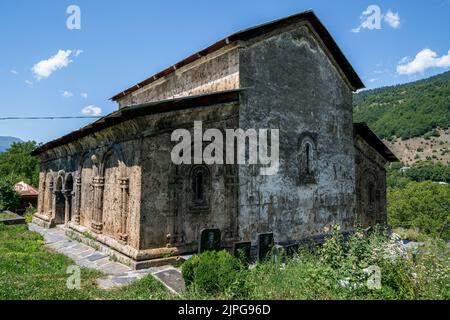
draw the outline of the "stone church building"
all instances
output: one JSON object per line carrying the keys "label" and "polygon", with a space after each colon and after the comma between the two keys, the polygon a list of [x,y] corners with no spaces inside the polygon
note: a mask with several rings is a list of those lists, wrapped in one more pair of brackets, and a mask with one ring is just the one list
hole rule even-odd
{"label": "stone church building", "polygon": [[[114,96],[118,110],[85,127],[39,147],[33,153],[41,158],[38,210],[33,221],[48,228],[63,224],[67,233],[76,239],[98,245],[105,252],[138,268],[197,250],[201,229],[220,228],[222,247],[231,247],[233,243],[243,241],[255,243],[258,233],[273,232],[276,243],[287,244],[322,236],[326,225],[339,224],[344,231],[350,231],[357,221],[365,226],[386,223],[386,163],[398,160],[376,135],[364,124],[354,124],[352,116],[352,93],[364,87],[362,82],[329,33],[311,10],[239,32],[224,39]],[[279,129],[280,149],[280,166],[277,175],[259,176],[259,165],[175,165],[171,160],[171,151],[176,143],[171,141],[171,133],[178,128],[193,130],[194,121],[203,121],[203,129]]]}

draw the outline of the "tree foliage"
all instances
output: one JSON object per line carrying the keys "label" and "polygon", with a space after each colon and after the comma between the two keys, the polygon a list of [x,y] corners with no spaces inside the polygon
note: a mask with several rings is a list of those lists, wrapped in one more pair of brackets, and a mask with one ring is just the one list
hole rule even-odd
{"label": "tree foliage", "polygon": [[354,96],[354,118],[356,122],[366,122],[376,134],[382,138],[389,139],[393,137],[398,137],[405,139],[421,136],[433,131],[435,128],[450,128],[450,71],[439,75],[423,80],[402,85],[371,90],[363,91]]}
{"label": "tree foliage", "polygon": [[389,222],[393,227],[412,228],[417,228],[422,232],[430,236],[443,238],[450,241],[450,185],[441,185],[431,182],[410,182],[403,188],[389,188],[388,197],[388,216]]}
{"label": "tree foliage", "polygon": [[19,200],[19,195],[14,189],[14,184],[10,181],[8,179],[2,178],[0,176],[0,212],[7,210],[14,211],[18,204]]}
{"label": "tree foliage", "polygon": [[450,165],[445,165],[441,163],[434,163],[431,161],[421,161],[410,167],[405,167],[404,163],[395,163],[388,167],[387,172],[387,183],[389,187],[396,188],[404,188],[410,181],[421,182],[428,181],[450,183]]}
{"label": "tree foliage", "polygon": [[5,178],[14,184],[18,182],[23,181],[37,187],[39,182],[39,159],[30,155],[32,150],[37,147],[37,143],[33,141],[23,142],[13,143],[9,149],[6,152],[0,153],[0,177]]}

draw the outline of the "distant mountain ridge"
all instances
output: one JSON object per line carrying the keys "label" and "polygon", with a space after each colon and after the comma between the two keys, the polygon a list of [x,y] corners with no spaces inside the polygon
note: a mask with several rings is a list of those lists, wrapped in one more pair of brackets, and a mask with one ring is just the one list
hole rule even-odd
{"label": "distant mountain ridge", "polygon": [[354,95],[354,122],[366,122],[376,134],[382,138],[391,140],[394,137],[406,139],[422,136],[438,128],[446,129],[450,127],[450,71],[425,79],[406,84],[363,91]]}
{"label": "distant mountain ridge", "polygon": [[0,153],[6,151],[10,146],[12,144],[16,142],[22,142],[22,140],[18,138],[14,137],[6,136],[0,136]]}

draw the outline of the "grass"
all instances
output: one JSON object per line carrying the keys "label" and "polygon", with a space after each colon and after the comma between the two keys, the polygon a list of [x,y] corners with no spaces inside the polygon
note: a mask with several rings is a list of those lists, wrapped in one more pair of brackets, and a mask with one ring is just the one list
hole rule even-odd
{"label": "grass", "polygon": [[[213,293],[189,289],[181,296],[175,296],[169,293],[160,282],[148,276],[127,286],[112,290],[103,290],[96,287],[95,280],[104,276],[99,272],[91,269],[81,268],[81,289],[69,290],[65,284],[68,278],[67,267],[75,263],[64,255],[52,252],[45,248],[43,239],[39,234],[29,231],[26,226],[0,226],[0,300],[139,300],[162,299],[294,299],[298,300],[311,299],[315,300],[342,299],[450,299],[450,256],[448,244],[441,241],[426,240],[413,259],[410,253],[403,258],[391,258],[394,248],[381,237],[374,234],[367,239],[356,235],[350,238],[349,243],[343,243],[339,237],[331,237],[324,246],[314,251],[301,250],[294,258],[288,259],[284,267],[269,261],[261,263],[249,270],[245,269],[237,272],[235,281],[228,279],[220,290]],[[365,286],[366,278],[361,269],[375,264],[381,268],[381,282],[382,286],[380,290],[370,290]],[[202,287],[208,289],[208,278],[214,289],[222,276],[231,274],[227,268],[215,268],[210,258],[207,262],[207,273],[215,272],[219,275],[208,277],[201,283]],[[350,285],[342,286],[341,281],[346,279]]]}
{"label": "grass", "polygon": [[[195,274],[184,297],[195,299],[231,299],[268,300],[426,300],[431,299],[450,300],[450,252],[448,244],[440,240],[428,239],[414,254],[407,251],[393,239],[378,232],[365,237],[363,233],[357,232],[346,241],[336,233],[329,237],[323,246],[313,250],[301,249],[295,257],[288,258],[284,267],[271,261],[260,263],[250,270],[243,269],[238,272],[222,274],[218,265],[214,269],[214,263],[219,264],[219,259],[210,260],[206,255],[197,256],[195,265],[209,267],[209,275],[197,274],[195,268],[190,274]],[[379,269],[379,274],[377,288],[370,287],[369,275],[365,270],[370,267]],[[225,278],[227,287],[217,290],[217,284],[222,283]],[[235,277],[234,281],[230,280],[230,276]]]}
{"label": "grass", "polygon": [[0,300],[112,300],[167,299],[173,298],[160,283],[151,276],[146,277],[128,286],[112,290],[103,290],[96,287],[95,280],[103,276],[100,272],[85,268],[81,268],[81,289],[68,289],[66,283],[69,276],[66,272],[68,266],[74,265],[73,261],[64,255],[52,252],[45,248],[43,239],[39,234],[29,231],[26,226],[4,226],[0,224]]}
{"label": "grass", "polygon": [[3,220],[5,220],[15,218],[18,216],[16,215],[11,213],[5,212],[0,212],[0,221]]}

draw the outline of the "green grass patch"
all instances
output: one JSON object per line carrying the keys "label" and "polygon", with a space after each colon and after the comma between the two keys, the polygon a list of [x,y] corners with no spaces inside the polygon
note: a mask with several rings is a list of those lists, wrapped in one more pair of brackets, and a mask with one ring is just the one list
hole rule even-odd
{"label": "green grass patch", "polygon": [[0,212],[0,221],[2,220],[6,220],[16,218],[17,216],[17,215],[7,212]]}
{"label": "green grass patch", "polygon": [[126,299],[158,299],[171,298],[171,296],[161,284],[151,276],[146,277],[128,286],[112,290],[103,290],[96,287],[95,280],[104,276],[99,272],[91,269],[81,268],[81,289],[67,289],[67,280],[70,275],[66,273],[68,267],[75,264],[72,260],[64,255],[52,252],[45,248],[43,239],[39,234],[29,231],[26,226],[6,226],[0,225],[0,300],[107,300],[112,299],[117,300]]}

